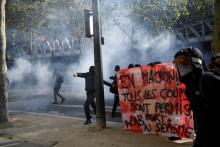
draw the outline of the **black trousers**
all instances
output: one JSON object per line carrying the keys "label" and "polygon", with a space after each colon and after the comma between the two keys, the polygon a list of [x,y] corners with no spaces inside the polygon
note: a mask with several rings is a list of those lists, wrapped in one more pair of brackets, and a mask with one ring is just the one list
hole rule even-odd
{"label": "black trousers", "polygon": [[114,100],[112,111],[112,117],[114,117],[116,112],[117,107],[119,103],[119,96],[120,95],[116,94],[115,93]]}
{"label": "black trousers", "polygon": [[90,112],[90,104],[93,109],[96,114],[96,105],[94,100],[95,98],[95,92],[88,92],[86,93],[87,97],[87,98],[84,104],[84,108],[86,119],[89,120],[92,118]]}
{"label": "black trousers", "polygon": [[193,105],[192,109],[193,113],[194,121],[194,129],[196,136],[195,141],[194,139],[193,147],[208,147],[207,142],[207,133],[205,129],[206,127],[206,119],[207,119],[206,115],[206,111],[205,111],[203,106],[198,104],[199,105]]}
{"label": "black trousers", "polygon": [[59,94],[59,92],[60,88],[54,87],[54,102],[57,103],[57,96],[59,96],[62,100],[65,99],[64,97]]}

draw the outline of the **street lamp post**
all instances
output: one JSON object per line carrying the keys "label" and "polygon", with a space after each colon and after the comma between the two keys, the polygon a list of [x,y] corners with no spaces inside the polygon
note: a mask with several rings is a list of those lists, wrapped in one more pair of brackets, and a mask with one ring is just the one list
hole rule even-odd
{"label": "street lamp post", "polygon": [[102,68],[102,60],[101,43],[100,30],[99,11],[99,0],[92,0],[92,4],[93,22],[93,31],[94,49],[94,57],[95,69],[95,73],[96,83],[95,81],[96,89],[96,125],[97,129],[101,129],[106,128],[105,108],[104,95],[103,77]]}

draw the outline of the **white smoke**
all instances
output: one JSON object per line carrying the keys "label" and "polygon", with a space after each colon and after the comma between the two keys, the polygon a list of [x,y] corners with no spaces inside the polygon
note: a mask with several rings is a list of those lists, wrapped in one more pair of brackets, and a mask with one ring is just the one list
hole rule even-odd
{"label": "white smoke", "polygon": [[22,82],[24,79],[24,75],[28,74],[32,71],[32,67],[31,63],[24,59],[20,58],[18,58],[15,63],[15,68],[12,68],[12,69],[8,71],[8,75],[10,83],[15,82]]}
{"label": "white smoke", "polygon": [[[23,86],[31,86],[35,85],[40,86],[45,86],[47,87],[50,83],[49,79],[53,76],[52,75],[51,71],[49,71],[49,64],[41,63],[40,61],[34,64],[29,61],[29,60],[21,58],[17,58],[19,59],[16,59],[14,67],[8,71],[8,76],[10,84],[17,83],[16,87],[20,87],[21,88]],[[31,83],[31,85],[27,84],[24,83]]]}
{"label": "white smoke", "polygon": [[[114,67],[116,64],[126,69],[129,63],[145,65],[151,62],[157,61],[168,62],[172,61],[173,55],[175,51],[176,45],[176,40],[175,35],[169,32],[162,32],[157,36],[153,37],[148,33],[148,29],[141,26],[135,26],[134,34],[132,34],[132,26],[136,22],[132,22],[131,18],[124,16],[129,14],[128,10],[123,9],[121,14],[120,10],[109,15],[110,18],[106,18],[105,23],[101,27],[103,28],[102,32],[105,39],[105,45],[102,46],[103,76],[104,79],[110,82],[112,81],[108,78],[114,75]],[[32,63],[27,60],[19,58],[16,61],[15,67],[8,71],[10,83],[17,82],[24,86],[27,79],[26,75],[30,74],[37,78],[35,80],[36,85],[42,87],[43,85],[46,89],[50,89],[50,93],[52,94],[53,82],[53,68],[58,69],[64,76],[63,92],[67,97],[69,99],[75,99],[81,97],[85,98],[85,89],[84,91],[85,84],[84,79],[78,78],[73,78],[73,73],[78,72],[88,72],[90,66],[94,64],[94,56],[93,41],[92,39],[84,38],[83,43],[82,53],[78,62],[72,63],[72,64],[61,61],[55,65],[49,62],[48,63],[42,62]],[[113,95],[109,93],[109,88],[105,86],[105,92],[106,98],[113,99]],[[100,8],[104,10],[108,7],[114,7],[113,3],[109,0],[109,3],[105,3],[105,7]],[[66,30],[66,28],[61,26],[62,32],[71,32],[70,30]],[[48,15],[49,18],[54,19],[59,19],[54,15]],[[70,34],[65,35],[65,33],[60,36],[64,36],[64,38],[68,38]],[[110,17],[114,15],[114,20]],[[27,87],[31,87],[30,85],[26,85]]]}

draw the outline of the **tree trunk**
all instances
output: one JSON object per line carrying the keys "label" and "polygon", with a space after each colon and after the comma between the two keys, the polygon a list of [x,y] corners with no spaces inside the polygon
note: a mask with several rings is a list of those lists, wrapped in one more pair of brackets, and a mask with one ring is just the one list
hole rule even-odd
{"label": "tree trunk", "polygon": [[6,58],[5,52],[6,54],[6,43],[5,26],[5,5],[6,1],[4,0],[0,0],[0,123],[7,122],[8,120],[8,107],[7,102],[8,104],[7,97],[7,89],[8,85],[7,74],[6,60],[5,56]]}
{"label": "tree trunk", "polygon": [[213,43],[212,41],[213,45],[213,52],[214,54],[219,53],[220,53],[220,1],[218,0],[216,0],[215,7],[215,17],[214,24],[213,39]]}

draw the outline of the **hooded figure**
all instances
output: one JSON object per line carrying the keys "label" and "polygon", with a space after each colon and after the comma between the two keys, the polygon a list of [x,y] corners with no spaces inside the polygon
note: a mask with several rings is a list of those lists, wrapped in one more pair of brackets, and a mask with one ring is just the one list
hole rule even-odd
{"label": "hooded figure", "polygon": [[87,98],[84,104],[84,108],[86,119],[85,123],[84,124],[84,125],[89,124],[91,123],[91,119],[92,117],[90,113],[90,104],[96,114],[96,105],[94,100],[95,98],[95,75],[94,66],[90,66],[89,71],[90,72],[82,73],[76,73],[75,72],[74,77],[80,77],[85,79],[85,89],[87,97]]}
{"label": "hooded figure", "polygon": [[186,49],[182,49],[175,54],[174,58],[174,62],[177,69],[179,73],[180,78],[180,82],[185,83],[186,87],[185,93],[189,100],[191,109],[193,111],[194,125],[196,136],[193,147],[202,147],[206,147],[205,142],[206,141],[205,134],[205,128],[204,130],[205,124],[205,119],[204,115],[205,111],[205,99],[201,96],[200,87],[200,80],[202,76],[204,70],[203,65],[203,56],[200,50],[195,48],[184,48]]}
{"label": "hooded figure", "polygon": [[218,53],[214,55],[211,59],[211,64],[209,65],[210,71],[211,71],[219,75],[220,75],[220,53]]}
{"label": "hooded figure", "polygon": [[211,124],[216,122],[216,119],[211,118],[211,113],[216,111],[214,109],[218,107],[216,103],[214,98],[219,98],[220,96],[218,88],[220,84],[220,77],[215,75],[211,72],[206,71],[206,67],[203,60],[203,56],[200,50],[196,48],[185,48],[177,52],[174,57],[174,63],[179,73],[180,81],[186,85],[185,93],[188,98],[190,102],[190,106],[193,112],[194,121],[194,125],[196,136],[195,141],[194,139],[193,147],[210,147],[215,140],[214,138],[208,138],[211,136],[207,135],[211,133],[218,126]]}

